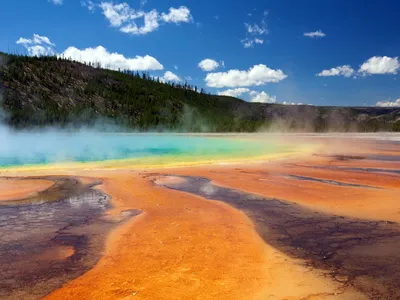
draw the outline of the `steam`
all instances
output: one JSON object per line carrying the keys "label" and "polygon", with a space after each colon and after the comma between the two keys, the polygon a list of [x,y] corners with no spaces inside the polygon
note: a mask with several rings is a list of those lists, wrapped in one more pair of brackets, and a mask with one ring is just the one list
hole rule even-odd
{"label": "steam", "polygon": [[362,123],[362,119],[355,119],[351,116],[351,112],[348,108],[330,107],[328,112],[321,112],[325,109],[309,105],[288,105],[282,106],[276,105],[274,109],[267,111],[265,118],[267,122],[258,128],[257,132],[291,133],[292,132],[312,133],[319,132],[331,133],[342,132],[363,132]]}
{"label": "steam", "polygon": [[[152,157],[153,163],[167,159],[176,162],[182,161],[221,158],[251,153],[249,143],[234,139],[202,136],[193,136],[173,134],[164,134],[100,132],[93,128],[70,131],[55,129],[48,129],[37,131],[16,131],[0,125],[0,166],[8,166],[38,164],[46,164],[70,162],[84,162],[129,159],[145,160]],[[258,147],[253,147],[258,151]]]}

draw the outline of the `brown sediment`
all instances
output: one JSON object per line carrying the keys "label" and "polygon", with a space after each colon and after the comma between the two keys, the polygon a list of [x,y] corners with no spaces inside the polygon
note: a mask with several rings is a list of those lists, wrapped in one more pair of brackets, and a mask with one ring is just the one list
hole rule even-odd
{"label": "brown sediment", "polygon": [[29,258],[32,259],[40,261],[51,261],[64,260],[74,255],[75,253],[75,248],[72,246],[57,246],[59,247],[50,248],[44,251],[37,256],[39,257],[33,257]]}
{"label": "brown sediment", "polygon": [[164,176],[157,178],[156,181],[158,185],[162,185],[175,184],[184,183],[185,181],[185,179],[177,176]]}
{"label": "brown sediment", "polygon": [[10,178],[0,178],[0,201],[4,201],[17,200],[22,198],[26,198],[30,197],[51,187],[54,183],[53,181],[43,180],[37,179],[39,180],[22,180]]}

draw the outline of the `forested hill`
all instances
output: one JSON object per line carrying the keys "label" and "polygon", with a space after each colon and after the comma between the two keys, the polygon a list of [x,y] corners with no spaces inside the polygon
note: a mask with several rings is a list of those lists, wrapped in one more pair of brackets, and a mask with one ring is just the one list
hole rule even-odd
{"label": "forested hill", "polygon": [[233,97],[210,95],[188,84],[164,83],[145,74],[123,71],[113,71],[55,57],[35,57],[8,55],[0,52],[0,84],[1,110],[0,115],[5,123],[16,128],[27,128],[49,126],[83,126],[105,121],[129,129],[154,131],[163,130],[199,132],[237,132],[263,130],[340,131],[400,131],[400,108],[377,108],[317,107],[306,105],[297,106],[273,104],[250,103]]}

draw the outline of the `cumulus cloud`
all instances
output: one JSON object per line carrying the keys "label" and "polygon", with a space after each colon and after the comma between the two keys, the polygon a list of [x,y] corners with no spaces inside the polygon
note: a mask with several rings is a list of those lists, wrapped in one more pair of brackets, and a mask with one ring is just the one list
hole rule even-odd
{"label": "cumulus cloud", "polygon": [[32,38],[33,39],[23,38],[19,38],[16,43],[19,44],[25,45],[36,44],[46,44],[51,46],[55,46],[55,44],[51,42],[49,38],[45,36],[41,36],[37,34],[34,34]]}
{"label": "cumulus cloud", "polygon": [[320,30],[313,32],[307,32],[303,34],[305,36],[311,38],[322,38],[326,36],[326,34]]}
{"label": "cumulus cloud", "polygon": [[32,45],[34,46],[27,47],[28,53],[31,56],[38,56],[36,57],[43,56],[50,56],[55,54],[55,52],[53,48],[39,45]]}
{"label": "cumulus cloud", "polygon": [[370,58],[360,66],[359,72],[365,74],[397,74],[397,73],[400,68],[400,63],[397,57],[377,56],[375,56]]}
{"label": "cumulus cloud", "polygon": [[316,75],[321,77],[333,76],[340,76],[349,77],[353,75],[355,71],[354,70],[351,66],[347,65],[344,65],[322,71]]}
{"label": "cumulus cloud", "polygon": [[348,77],[362,75],[391,74],[397,74],[400,69],[400,62],[398,57],[377,56],[373,56],[366,61],[362,64],[357,72],[349,65],[344,65],[322,71],[316,75],[319,76],[341,76]]}
{"label": "cumulus cloud", "polygon": [[208,87],[214,87],[219,88],[226,87],[242,87],[247,86],[262,85],[269,82],[279,82],[287,77],[281,69],[275,70],[270,68],[263,64],[259,64],[252,67],[248,70],[238,70],[236,69],[225,72],[210,73],[206,75],[205,81]]}
{"label": "cumulus cloud", "polygon": [[[116,27],[122,32],[134,35],[145,35],[158,29],[161,23],[160,22],[177,24],[182,23],[188,23],[193,21],[193,19],[188,8],[184,6],[177,8],[170,8],[168,13],[163,13],[160,15],[158,11],[154,9],[148,12],[146,12],[141,8],[137,10],[133,9],[127,3],[115,4],[111,2],[102,2],[99,6],[102,10],[103,14],[112,27]],[[138,25],[137,21],[143,18],[143,25]]]}
{"label": "cumulus cloud", "polygon": [[54,48],[55,44],[51,42],[49,38],[45,36],[41,36],[35,33],[31,39],[27,38],[20,37],[16,42],[18,44],[23,46],[28,51],[28,55],[33,56],[43,56],[54,55],[56,52]]}
{"label": "cumulus cloud", "polygon": [[173,81],[178,82],[182,80],[175,74],[169,71],[166,71],[163,77],[162,76],[163,81],[169,82],[167,81]]}
{"label": "cumulus cloud", "polygon": [[221,95],[234,97],[238,97],[245,93],[249,93],[251,91],[247,88],[238,88],[234,89],[229,89],[224,91],[220,91],[216,94]]}
{"label": "cumulus cloud", "polygon": [[54,4],[57,5],[62,5],[63,4],[63,0],[48,0],[49,2]]}
{"label": "cumulus cloud", "polygon": [[237,88],[235,89],[230,89],[222,91],[217,92],[218,95],[228,96],[240,98],[243,94],[248,94],[249,96],[249,101],[255,103],[274,103],[285,105],[304,105],[303,103],[291,102],[285,101],[278,103],[277,100],[276,96],[270,95],[267,92],[263,91],[259,91],[251,90],[247,88]]}
{"label": "cumulus cloud", "polygon": [[376,106],[381,107],[400,107],[400,98],[394,101],[388,101],[378,102],[377,101]]}
{"label": "cumulus cloud", "polygon": [[[230,89],[222,91],[220,91],[216,94],[221,95],[235,97],[239,97],[243,95],[244,94],[248,94],[249,96],[249,100],[250,102],[259,103],[276,103],[277,101],[276,96],[269,95],[269,94],[264,91],[259,91],[251,90],[247,88],[238,88],[234,89]],[[281,104],[290,105],[297,105],[297,103],[294,103],[284,102]]]}
{"label": "cumulus cloud", "polygon": [[208,59],[203,59],[200,63],[199,61],[198,67],[202,69],[204,71],[212,71],[218,68],[219,67],[219,63],[216,61],[212,59],[206,58]]}
{"label": "cumulus cloud", "polygon": [[272,96],[263,91],[261,92],[255,91],[251,91],[250,94],[250,100],[251,102],[264,103],[275,103],[276,101],[276,97],[274,96]]}
{"label": "cumulus cloud", "polygon": [[163,70],[163,65],[158,62],[154,57],[148,55],[144,56],[137,56],[133,58],[128,58],[121,54],[115,52],[113,53],[107,51],[107,49],[102,46],[99,46],[95,48],[86,48],[81,50],[74,47],[69,47],[62,53],[59,55],[66,58],[86,63],[100,63],[103,68],[106,68],[116,70],[120,69],[125,70],[137,70],[141,71],[150,70]]}
{"label": "cumulus cloud", "polygon": [[161,82],[165,83],[172,82],[180,82],[181,80],[181,78],[172,72],[170,71],[166,71],[163,76],[159,77],[160,76],[154,76],[153,78],[157,80],[157,79]]}
{"label": "cumulus cloud", "polygon": [[153,57],[148,55],[142,56],[137,56],[133,58],[128,58],[123,55],[116,52],[112,53],[102,46],[99,46],[95,48],[91,48],[79,49],[75,47],[68,47],[63,53],[58,53],[55,49],[55,44],[47,37],[34,34],[32,38],[20,38],[15,42],[28,50],[28,54],[32,56],[42,56],[57,55],[64,58],[86,63],[99,64],[104,68],[116,70],[120,69],[123,70],[136,70],[140,71],[153,70],[163,70],[163,65],[158,62],[158,60]]}
{"label": "cumulus cloud", "polygon": [[111,2],[102,2],[99,7],[103,10],[103,14],[110,23],[111,26],[116,27],[120,27],[123,23],[143,17],[144,17],[144,11],[136,11],[130,7],[127,3],[115,4]]}
{"label": "cumulus cloud", "polygon": [[161,15],[161,19],[166,22],[169,23],[176,23],[174,24],[181,23],[188,23],[193,21],[193,19],[189,9],[184,6],[182,6],[178,8],[173,8],[171,7],[168,14],[162,13]]}
{"label": "cumulus cloud", "polygon": [[158,17],[158,12],[155,10],[152,11],[144,14],[144,25],[142,26],[137,26],[137,24],[133,22],[130,23],[120,28],[121,33],[122,32],[127,33],[135,35],[144,35],[151,32],[155,31],[159,26]]}

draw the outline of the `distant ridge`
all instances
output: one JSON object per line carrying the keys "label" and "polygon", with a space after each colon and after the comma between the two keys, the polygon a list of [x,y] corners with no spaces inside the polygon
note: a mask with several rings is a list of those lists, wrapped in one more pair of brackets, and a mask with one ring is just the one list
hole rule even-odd
{"label": "distant ridge", "polygon": [[0,93],[1,107],[0,116],[6,124],[18,129],[23,129],[50,126],[71,127],[90,126],[100,123],[112,124],[127,130],[193,132],[252,132],[260,130],[317,132],[334,131],[359,131],[363,132],[386,131],[400,131],[400,108],[362,107],[319,107],[307,105],[289,105],[250,103],[233,97],[221,96],[207,94],[202,90],[188,84],[163,83],[158,79],[151,78],[147,73],[140,74],[136,72],[114,71],[55,57],[31,57],[0,53]]}

